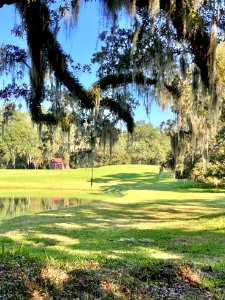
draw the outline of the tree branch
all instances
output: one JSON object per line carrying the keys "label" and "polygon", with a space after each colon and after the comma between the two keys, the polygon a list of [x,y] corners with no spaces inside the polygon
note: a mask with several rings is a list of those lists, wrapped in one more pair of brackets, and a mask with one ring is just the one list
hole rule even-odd
{"label": "tree branch", "polygon": [[123,107],[118,102],[113,100],[113,99],[106,97],[102,99],[100,103],[103,107],[108,109],[116,115],[127,124],[127,128],[130,133],[132,133],[134,129],[134,120],[130,110]]}
{"label": "tree branch", "polygon": [[104,90],[108,88],[110,86],[115,87],[119,85],[132,83],[141,84],[155,85],[157,82],[157,80],[155,79],[148,78],[143,75],[143,73],[131,74],[133,73],[129,73],[127,74],[109,75],[100,79],[100,80],[95,83],[95,87],[97,85],[99,85],[102,90]]}
{"label": "tree branch", "polygon": [[[168,14],[172,20],[173,24],[177,31],[178,36],[182,39],[186,39],[191,45],[195,63],[200,68],[203,81],[207,87],[210,85],[209,80],[210,75],[209,72],[209,60],[210,38],[209,34],[206,29],[203,18],[196,12],[195,12],[193,3],[189,0],[182,1],[178,0],[174,1],[176,2],[171,10],[172,0],[160,0],[160,8]],[[149,7],[150,0],[137,0],[135,5],[139,8]],[[184,12],[185,12],[188,25],[189,30],[184,31]]]}
{"label": "tree branch", "polygon": [[0,8],[1,8],[5,5],[9,5],[14,4],[19,1],[17,0],[0,0]]}

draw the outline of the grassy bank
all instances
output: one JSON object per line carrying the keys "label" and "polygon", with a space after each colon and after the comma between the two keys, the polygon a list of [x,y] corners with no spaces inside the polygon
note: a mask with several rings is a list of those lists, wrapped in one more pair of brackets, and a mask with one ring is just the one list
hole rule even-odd
{"label": "grassy bank", "polygon": [[[70,299],[69,291],[81,299],[128,299],[132,296],[137,299],[224,299],[225,265],[225,195],[224,190],[214,189],[188,181],[173,181],[167,172],[159,178],[157,166],[112,166],[95,169],[94,174],[95,179],[92,189],[90,185],[91,170],[87,169],[67,170],[69,171],[31,170],[0,170],[0,196],[4,197],[12,195],[23,196],[28,194],[57,196],[94,200],[93,202],[59,210],[1,220],[0,238],[2,263],[10,274],[14,273],[17,263],[20,267],[16,269],[21,272],[20,277],[26,276],[27,280],[25,299],[34,297],[35,292],[44,299]],[[30,279],[28,272],[35,272],[34,282]],[[0,282],[5,282],[3,276],[0,270]],[[78,287],[71,291],[72,286]],[[5,290],[11,290],[6,285]],[[58,273],[58,280],[54,275]]]}

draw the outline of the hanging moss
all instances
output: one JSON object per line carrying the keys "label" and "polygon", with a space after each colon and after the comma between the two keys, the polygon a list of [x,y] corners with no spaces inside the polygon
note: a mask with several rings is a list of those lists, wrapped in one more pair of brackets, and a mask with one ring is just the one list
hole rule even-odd
{"label": "hanging moss", "polygon": [[[219,117],[221,104],[221,86],[217,71],[215,60],[216,49],[218,41],[215,18],[212,19],[211,30],[204,18],[200,8],[208,9],[208,15],[212,14],[207,2],[196,4],[192,1],[184,0],[181,1],[160,1],[160,11],[158,6],[155,15],[153,9],[154,1],[136,1],[136,5],[137,9],[146,8],[141,15],[141,10],[138,11],[139,22],[134,33],[133,44],[135,44],[130,59],[134,59],[133,72],[130,73],[125,70],[123,74],[110,75],[102,78],[99,82],[102,87],[122,85],[133,82],[139,85],[138,91],[141,95],[145,94],[145,104],[149,102],[149,96],[154,96],[159,104],[164,103],[169,98],[173,106],[174,111],[177,115],[178,124],[176,142],[172,147],[178,146],[174,151],[181,161],[188,151],[206,156],[207,154],[208,136],[215,134]],[[149,89],[146,82],[144,82],[145,74],[155,74],[155,79],[151,82],[153,89]],[[212,10],[217,17],[218,23],[218,15],[216,11],[218,5],[218,1],[214,1],[214,6]],[[136,75],[141,69],[143,82],[138,82]],[[149,23],[156,28],[149,28]],[[150,20],[154,14],[154,21]],[[147,13],[147,9],[150,13],[148,17]],[[162,35],[156,35],[159,31]],[[191,55],[185,54],[191,51]],[[140,85],[145,86],[140,89]],[[192,90],[187,87],[192,86]],[[163,31],[165,27],[167,31]]]}
{"label": "hanging moss", "polygon": [[[16,4],[17,8],[20,12],[25,24],[32,63],[30,74],[30,78],[32,90],[32,95],[28,102],[33,121],[38,122],[51,122],[55,124],[59,122],[59,116],[54,113],[43,114],[41,107],[41,104],[44,99],[45,82],[44,78],[48,68],[51,68],[60,84],[64,84],[73,95],[75,102],[76,100],[81,107],[91,109],[95,106],[97,99],[93,99],[93,93],[90,93],[84,89],[77,79],[68,71],[67,58],[63,52],[59,43],[55,40],[55,36],[50,29],[51,21],[48,8],[45,3],[39,0],[35,1],[20,1]],[[119,103],[116,103],[116,110],[112,100],[109,104],[108,100],[100,103],[102,106],[106,105],[108,109],[112,108],[114,113],[118,113],[120,118],[124,118],[124,120],[128,125],[129,130],[132,129],[132,116],[128,111],[122,112],[122,107],[119,107]],[[79,6],[79,1],[74,1],[73,3],[75,11]]]}
{"label": "hanging moss", "polygon": [[[217,26],[224,26],[220,20],[220,1],[158,0],[127,0],[121,1],[101,0],[101,3],[114,19],[112,33],[116,33],[116,20],[117,12],[122,8],[127,10],[131,15],[135,16],[136,30],[129,42],[134,48],[128,49],[120,57],[122,62],[119,67],[115,57],[114,57],[106,77],[99,80],[92,90],[86,91],[79,82],[69,71],[66,56],[63,52],[59,43],[55,40],[55,36],[51,28],[52,23],[46,2],[40,0],[30,1],[17,1],[5,0],[0,5],[15,3],[22,16],[27,32],[27,36],[32,62],[30,74],[32,94],[28,102],[33,119],[37,122],[50,122],[57,124],[63,116],[63,112],[57,113],[56,109],[47,114],[43,114],[41,104],[44,98],[45,84],[45,75],[47,70],[51,69],[58,81],[66,87],[80,107],[92,110],[95,107],[95,116],[101,106],[110,110],[126,122],[131,132],[134,124],[131,111],[119,102],[107,97],[101,97],[101,91],[96,92],[96,87],[104,90],[108,87],[116,89],[118,85],[137,84],[138,95],[145,95],[144,104],[148,107],[154,97],[161,107],[168,103],[172,103],[174,111],[177,116],[177,142],[180,148],[179,155],[184,157],[188,142],[191,144],[191,151],[199,151],[205,155],[205,147],[207,148],[207,137],[216,132],[221,106],[221,76],[224,68],[216,64],[216,52],[218,41]],[[77,18],[80,2],[79,0],[71,1],[73,18]],[[115,72],[111,72],[114,65],[118,67]],[[126,60],[130,60],[128,65]],[[192,90],[188,89],[192,85]]]}

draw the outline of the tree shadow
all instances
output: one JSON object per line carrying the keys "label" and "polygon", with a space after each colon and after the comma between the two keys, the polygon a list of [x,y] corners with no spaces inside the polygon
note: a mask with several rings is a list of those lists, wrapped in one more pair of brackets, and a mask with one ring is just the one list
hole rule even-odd
{"label": "tree shadow", "polygon": [[[150,260],[157,256],[166,257],[173,259],[184,260],[189,260],[192,255],[203,260],[207,257],[210,259],[217,256],[219,258],[223,256],[224,236],[224,229],[221,222],[224,218],[224,213],[201,215],[197,212],[193,212],[189,214],[185,211],[165,208],[164,213],[161,207],[149,209],[149,203],[122,204],[110,203],[102,203],[100,208],[96,202],[87,207],[83,206],[29,216],[17,217],[13,219],[2,221],[2,226],[1,233],[3,242],[8,243],[8,237],[13,234],[20,235],[22,238],[23,245],[29,247],[31,252],[42,246],[50,256],[62,257],[63,256],[72,258],[78,254],[82,257],[89,257],[99,255],[104,258],[111,257],[116,257],[120,259],[134,261],[139,259]],[[203,220],[209,220],[218,221],[218,228],[196,230],[188,225],[184,228],[173,226],[172,220],[179,222],[203,222]],[[62,252],[64,248],[65,256]],[[138,227],[141,222],[142,226]]]}
{"label": "tree shadow", "polygon": [[[174,299],[181,299],[182,290],[191,295],[196,299],[209,299],[208,292],[204,289],[201,280],[197,283],[187,282],[184,276],[180,278],[179,272],[175,275],[168,275],[169,269],[173,269],[175,265],[189,265],[191,260],[196,263],[212,265],[224,260],[224,222],[224,213],[211,214],[207,215],[197,212],[189,213],[183,208],[174,206],[166,209],[164,199],[150,203],[146,202],[127,204],[101,202],[53,211],[30,216],[26,216],[3,220],[1,231],[2,236],[1,243],[10,246],[16,244],[16,236],[21,234],[23,246],[28,249],[31,257],[40,248],[39,254],[41,258],[51,257],[55,259],[69,261],[73,266],[72,270],[47,270],[45,265],[36,268],[30,265],[29,269],[34,278],[25,280],[25,288],[29,292],[21,299],[29,299],[34,293],[45,294],[46,299],[54,298],[63,299],[74,299],[70,297],[77,297],[81,299],[105,299],[118,299],[120,294],[127,299],[133,295],[137,295],[138,287],[143,286],[148,282],[148,288],[142,290],[143,296],[155,299],[169,299],[170,293],[175,290]],[[218,228],[199,229],[188,226],[171,226],[173,218],[178,221],[184,222],[193,221],[200,222],[213,221],[218,223]],[[86,267],[81,269],[78,263],[86,261]],[[154,278],[152,274],[155,266],[159,266]],[[157,298],[166,289],[164,298]],[[17,286],[23,284],[19,281],[12,284]],[[22,278],[26,274],[26,270],[21,273]],[[60,280],[52,275],[62,276]],[[142,223],[144,228],[137,226]],[[193,207],[196,202],[193,198]],[[156,291],[153,286],[158,286]],[[138,272],[138,266],[142,268]],[[173,281],[168,280],[172,276]],[[148,228],[144,227],[147,222]],[[187,205],[189,200],[185,200]]]}
{"label": "tree shadow", "polygon": [[[157,175],[152,172],[145,172],[141,174],[139,173],[124,173],[110,174],[103,177],[97,178],[94,179],[95,183],[103,183],[102,190],[107,193],[117,194],[115,195],[123,196],[125,191],[132,190],[146,190],[163,191],[178,192],[176,191],[187,193],[193,192],[198,193],[225,193],[225,190],[211,187],[207,184],[194,182],[187,180],[174,180],[171,178],[169,178],[169,173],[167,173],[162,176]],[[111,183],[108,185],[104,185],[108,183]]]}

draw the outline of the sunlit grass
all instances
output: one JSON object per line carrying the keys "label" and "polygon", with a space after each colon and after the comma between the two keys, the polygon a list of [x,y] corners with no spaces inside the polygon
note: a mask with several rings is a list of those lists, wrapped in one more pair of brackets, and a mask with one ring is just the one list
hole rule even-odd
{"label": "sunlit grass", "polygon": [[[56,211],[51,211],[30,216],[18,217],[6,220],[1,220],[1,238],[3,242],[9,244],[20,243],[29,248],[30,255],[44,255],[67,259],[79,258],[88,260],[99,255],[103,260],[111,257],[124,260],[148,261],[163,260],[193,261],[199,264],[211,263],[223,264],[225,260],[224,253],[225,195],[222,190],[216,190],[193,182],[172,180],[169,173],[163,174],[159,179],[157,166],[113,166],[94,169],[95,178],[93,187],[90,186],[90,169],[82,169],[62,171],[42,170],[0,170],[0,196],[13,195],[20,196],[28,194],[38,196],[56,195],[64,197],[72,197],[96,201],[90,203]],[[154,240],[148,243],[140,242],[144,239]],[[129,240],[120,242],[121,237]]]}

